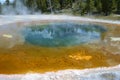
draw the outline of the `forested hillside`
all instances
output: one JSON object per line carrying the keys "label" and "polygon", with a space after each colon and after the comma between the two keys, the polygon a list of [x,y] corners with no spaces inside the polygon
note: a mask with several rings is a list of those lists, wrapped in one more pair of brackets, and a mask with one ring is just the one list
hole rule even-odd
{"label": "forested hillside", "polygon": [[[88,14],[91,15],[105,15],[105,16],[109,15],[113,13],[116,14],[120,14],[120,0],[20,0],[18,1],[21,1],[24,6],[26,6],[26,8],[32,12],[29,13],[33,14],[31,13],[39,11],[42,13],[57,13],[55,14],[60,13],[65,13],[65,11],[69,11],[73,14],[77,14],[84,15]],[[18,6],[17,2],[18,0],[13,0],[15,1],[11,3],[9,0],[6,0],[5,3],[1,4],[3,3],[0,3],[0,12],[2,15],[2,7],[8,6],[13,7],[13,9],[17,6]]]}

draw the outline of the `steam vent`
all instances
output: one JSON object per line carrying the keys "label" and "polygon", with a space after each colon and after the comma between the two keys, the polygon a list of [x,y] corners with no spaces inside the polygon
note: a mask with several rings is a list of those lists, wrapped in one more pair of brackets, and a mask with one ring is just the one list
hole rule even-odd
{"label": "steam vent", "polygon": [[98,25],[86,24],[69,23],[50,23],[52,24],[38,25],[34,25],[27,27],[25,31],[24,30],[25,39],[26,43],[29,43],[35,45],[49,47],[61,47],[70,46],[82,44],[92,42],[97,40],[101,40],[101,34],[107,31],[106,30],[104,27]]}

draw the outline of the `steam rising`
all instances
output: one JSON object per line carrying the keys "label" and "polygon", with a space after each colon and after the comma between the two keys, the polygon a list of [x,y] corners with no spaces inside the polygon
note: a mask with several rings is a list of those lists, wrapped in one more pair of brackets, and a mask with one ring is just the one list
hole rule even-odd
{"label": "steam rising", "polygon": [[4,15],[23,15],[32,14],[30,13],[35,14],[40,14],[42,12],[34,12],[26,7],[21,1],[22,0],[16,0],[16,6],[10,5],[4,6],[6,5],[2,6],[2,11],[0,12]]}
{"label": "steam rising", "polygon": [[11,25],[13,26],[1,26],[0,29],[0,47],[9,48],[13,47],[15,45],[19,45],[24,43],[24,38],[21,33],[21,32],[23,28],[19,27],[15,25]]}

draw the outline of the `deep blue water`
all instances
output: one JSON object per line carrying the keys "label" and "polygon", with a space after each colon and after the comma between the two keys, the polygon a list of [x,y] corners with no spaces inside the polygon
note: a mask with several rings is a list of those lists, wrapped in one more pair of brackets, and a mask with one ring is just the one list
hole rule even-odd
{"label": "deep blue water", "polygon": [[54,24],[39,25],[35,25],[27,27],[25,31],[24,30],[25,39],[26,43],[30,43],[31,44],[40,46],[53,47],[68,46],[78,45],[81,44],[88,43],[95,40],[100,40],[101,38],[101,33],[105,32],[107,30],[103,27],[98,25],[87,24],[83,24],[69,23],[52,23]]}

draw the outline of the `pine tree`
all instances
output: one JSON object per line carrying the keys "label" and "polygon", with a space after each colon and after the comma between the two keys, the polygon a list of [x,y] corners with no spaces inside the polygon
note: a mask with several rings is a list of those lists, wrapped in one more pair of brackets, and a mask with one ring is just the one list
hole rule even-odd
{"label": "pine tree", "polygon": [[[53,10],[54,11],[56,11],[62,9],[62,7],[59,2],[59,0],[51,0],[51,4],[52,2],[51,7]],[[48,5],[48,7],[49,7],[49,6]]]}
{"label": "pine tree", "polygon": [[22,3],[26,5],[29,10],[30,8],[31,12],[31,13],[35,11],[37,7],[36,2],[35,0],[25,0],[27,1],[22,1]]}
{"label": "pine tree", "polygon": [[86,3],[82,0],[79,0],[79,2],[80,14],[83,15],[85,14],[85,10],[86,6],[85,7]]}
{"label": "pine tree", "polygon": [[63,9],[63,4],[64,0],[59,0],[60,8],[61,9]]}
{"label": "pine tree", "polygon": [[10,1],[8,0],[6,0],[5,3],[7,6],[10,5]]}
{"label": "pine tree", "polygon": [[74,1],[70,0],[65,0],[66,4],[65,3],[66,8],[72,8],[72,2]]}
{"label": "pine tree", "polygon": [[[54,4],[54,9],[55,9],[55,7],[58,7],[56,6],[58,4],[55,2],[56,0],[54,1],[54,0],[48,0],[46,1],[47,5],[46,5],[47,7],[46,7],[48,10],[50,10],[51,13],[55,13],[53,12],[53,4]],[[55,4],[54,3],[55,3]],[[56,5],[55,5],[56,4]]]}
{"label": "pine tree", "polygon": [[115,1],[117,2],[117,13],[120,14],[120,0]]}
{"label": "pine tree", "polygon": [[110,3],[111,5],[110,0],[101,0],[102,4],[102,11],[104,14],[106,16],[110,14],[110,7],[111,9],[110,5]]}
{"label": "pine tree", "polygon": [[41,10],[41,12],[45,12],[49,10],[48,9],[47,5],[48,7],[47,0],[36,0],[37,10]]}
{"label": "pine tree", "polygon": [[111,3],[111,12],[114,13],[117,11],[117,5],[115,4],[117,4],[116,1],[117,0],[112,0]]}
{"label": "pine tree", "polygon": [[90,14],[94,11],[95,6],[94,8],[94,0],[87,0],[86,3],[86,11],[89,15]]}
{"label": "pine tree", "polygon": [[101,14],[102,9],[102,5],[101,0],[95,0],[95,6],[98,13]]}
{"label": "pine tree", "polygon": [[[116,13],[116,12],[120,14],[120,0],[51,0],[51,5],[50,7],[50,3],[48,1],[50,0],[19,0],[24,4],[22,5],[28,6],[26,7],[32,11],[30,12],[39,11],[40,11],[44,13],[45,12],[50,12],[51,7],[53,10],[54,11],[58,11],[59,13],[59,10],[65,9],[69,9],[73,10],[73,13],[82,14],[80,15],[89,14],[95,13],[97,12],[99,14],[103,13],[104,15],[108,15],[112,13]],[[9,6],[9,5],[11,6],[12,5],[14,9],[17,6],[16,3],[17,0],[14,0],[13,3],[10,3],[10,0],[6,0],[4,4],[4,6]]]}
{"label": "pine tree", "polygon": [[32,8],[33,0],[26,0],[26,5],[30,10]]}
{"label": "pine tree", "polygon": [[14,0],[12,4],[14,9],[16,6],[16,0]]}
{"label": "pine tree", "polygon": [[112,14],[110,13],[115,13],[117,9],[117,7],[116,3],[117,5],[116,0],[101,0],[102,4],[102,13],[103,11],[104,15],[107,15],[105,16]]}
{"label": "pine tree", "polygon": [[0,15],[2,12],[2,4],[0,2]]}

